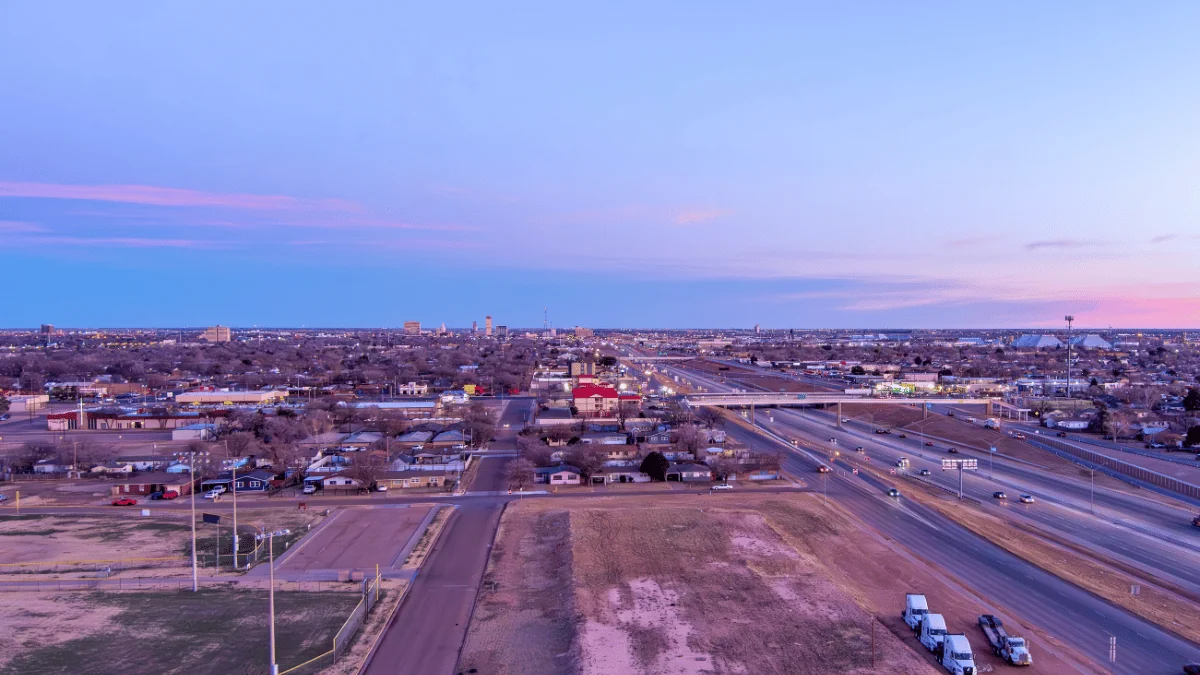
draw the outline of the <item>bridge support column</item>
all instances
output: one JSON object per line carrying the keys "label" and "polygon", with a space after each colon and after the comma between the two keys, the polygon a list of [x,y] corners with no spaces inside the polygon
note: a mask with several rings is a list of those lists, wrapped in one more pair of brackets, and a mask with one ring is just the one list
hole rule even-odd
{"label": "bridge support column", "polygon": [[989,400],[986,405],[986,416],[990,417],[994,416],[994,401]]}
{"label": "bridge support column", "polygon": [[922,403],[920,406],[923,412],[923,419],[928,419],[929,409],[928,404]]}
{"label": "bridge support column", "polygon": [[836,424],[837,428],[843,428],[842,419],[843,421],[842,412],[842,402],[837,402]]}
{"label": "bridge support column", "polygon": [[755,416],[755,405],[751,404],[749,412],[750,422],[751,424],[755,424],[756,421]]}

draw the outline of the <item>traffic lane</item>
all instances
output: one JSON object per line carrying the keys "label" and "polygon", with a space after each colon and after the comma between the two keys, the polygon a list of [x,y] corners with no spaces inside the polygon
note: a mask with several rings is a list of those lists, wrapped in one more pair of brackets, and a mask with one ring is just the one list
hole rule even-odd
{"label": "traffic lane", "polygon": [[[1034,468],[1000,457],[993,461],[984,453],[965,449],[952,443],[941,442],[933,447],[924,446],[923,438],[892,439],[854,430],[842,429],[835,433],[849,434],[894,450],[925,458],[940,464],[940,459],[951,455],[944,450],[950,446],[959,447],[958,455],[978,459],[981,469],[986,465],[989,469],[1011,481],[1024,484],[1026,492],[1040,491],[1057,494],[1065,499],[1069,497],[1077,506],[1092,502],[1092,486],[1089,481],[1077,480],[1054,474],[1041,473]],[[1191,510],[1171,506],[1160,501],[1102,487],[1095,490],[1095,504],[1120,511],[1126,517],[1165,530],[1172,530],[1181,535],[1189,533]],[[786,412],[819,426],[822,422],[793,411]],[[912,449],[905,449],[903,445],[910,445]],[[819,412],[813,416],[824,416]]]}
{"label": "traffic lane", "polygon": [[[1143,569],[1149,574],[1160,575],[1194,592],[1200,592],[1200,557],[1194,552],[1149,536],[1121,529],[1098,517],[1079,512],[1073,508],[1054,504],[1051,497],[1036,507],[1016,503],[1004,515],[1055,531],[1084,545],[1109,552],[1118,559]],[[988,505],[1008,509],[1007,501],[996,500],[993,495],[997,491],[1007,492],[1012,487],[997,484],[979,472],[964,472],[963,493]],[[922,468],[922,462],[929,461],[931,474],[926,480],[951,491],[959,490],[958,472],[944,473],[940,467],[941,456],[926,460],[923,453],[913,452],[911,461],[913,471]],[[873,434],[863,434],[861,441],[867,455],[882,459],[890,467],[903,450],[896,450]],[[803,416],[779,417],[777,425],[794,434],[801,436],[815,435],[808,425],[801,424]],[[1024,489],[1039,495],[1052,494],[1050,490],[1037,491]],[[860,455],[848,454],[849,461],[853,463]],[[825,432],[819,428],[815,433]]]}
{"label": "traffic lane", "polygon": [[[1200,657],[1200,648],[1112,605],[981,538],[933,510],[906,499],[879,499],[886,483],[862,473],[859,477],[827,481],[825,488],[830,499],[838,500],[860,519],[937,568],[950,571],[970,589],[995,603],[1002,602],[1006,610],[1101,663],[1107,661],[1108,637],[1116,634],[1123,658],[1114,672],[1136,674],[1175,673],[1183,661]],[[860,480],[870,488],[861,489]]]}
{"label": "traffic lane", "polygon": [[456,509],[392,620],[385,629],[376,650],[364,672],[368,675],[451,675],[455,671],[479,584],[484,573],[502,510],[500,505],[474,504]]}

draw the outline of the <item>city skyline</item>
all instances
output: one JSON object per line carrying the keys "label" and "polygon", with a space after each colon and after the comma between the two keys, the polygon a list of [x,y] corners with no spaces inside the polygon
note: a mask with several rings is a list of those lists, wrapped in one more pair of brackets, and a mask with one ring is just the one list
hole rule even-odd
{"label": "city skyline", "polygon": [[151,325],[398,326],[407,320],[464,327],[490,313],[507,326],[541,326],[544,306],[557,327],[765,327],[1058,328],[1068,313],[1086,327],[1195,328],[1200,322],[1200,214],[1194,196],[1200,146],[1193,129],[1200,107],[1189,66],[1200,61],[1193,31],[1200,8],[1184,2],[1136,8],[1113,3],[1028,8],[933,5],[844,8],[768,3],[753,8],[616,6],[556,14],[525,3],[464,13],[437,7],[346,10],[310,5],[159,7],[124,14],[82,2],[68,8],[9,3],[0,8],[0,85],[18,105],[5,107],[0,141],[0,265],[28,289],[5,298],[4,326],[147,326]]}

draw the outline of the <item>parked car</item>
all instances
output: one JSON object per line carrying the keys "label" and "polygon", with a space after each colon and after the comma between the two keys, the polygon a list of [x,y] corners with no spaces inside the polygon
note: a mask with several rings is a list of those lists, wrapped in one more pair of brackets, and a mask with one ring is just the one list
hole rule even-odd
{"label": "parked car", "polygon": [[148,497],[151,500],[159,500],[163,499],[163,491],[157,491],[149,494]]}
{"label": "parked car", "polygon": [[1020,502],[1026,504],[1031,504],[1035,502],[1034,496],[1026,494],[1021,494],[1019,498]]}
{"label": "parked car", "polygon": [[138,504],[138,500],[133,498],[125,497],[123,498],[117,498],[112,501],[112,505],[117,506],[132,506]]}
{"label": "parked car", "polygon": [[1146,449],[1163,449],[1167,447],[1166,445],[1160,442],[1152,441],[1153,442],[1146,443],[1145,446]]}
{"label": "parked car", "polygon": [[203,498],[206,499],[218,500],[221,495],[223,491],[217,488],[213,488],[215,489],[210,490],[203,495]]}
{"label": "parked car", "polygon": [[180,496],[179,492],[174,490],[168,490],[162,493],[162,499],[167,500],[175,499]]}
{"label": "parked car", "polygon": [[901,495],[900,491],[895,488],[889,488],[886,494],[890,497],[900,497]]}
{"label": "parked car", "polygon": [[931,471],[928,469],[921,469],[919,473],[919,475],[923,476],[927,476],[931,475]]}
{"label": "parked car", "polygon": [[310,483],[305,485],[302,489],[302,494],[309,495],[314,494],[317,490],[316,485]]}
{"label": "parked car", "polygon": [[711,490],[732,490],[734,486],[726,483],[721,483],[723,484],[718,484],[711,487]]}
{"label": "parked car", "polygon": [[993,492],[993,498],[1000,500],[1006,500],[1007,496],[1005,492],[1001,491]]}
{"label": "parked car", "polygon": [[378,492],[387,492],[389,487],[385,484],[377,484],[374,489]]}

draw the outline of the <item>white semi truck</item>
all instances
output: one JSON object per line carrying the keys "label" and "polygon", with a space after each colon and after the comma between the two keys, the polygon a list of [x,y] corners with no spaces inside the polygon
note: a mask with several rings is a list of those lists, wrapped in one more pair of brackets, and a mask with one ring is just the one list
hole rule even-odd
{"label": "white semi truck", "polygon": [[1008,663],[1015,666],[1032,666],[1032,657],[1024,638],[1008,635],[1004,628],[1002,620],[992,614],[980,615],[978,622],[992,648],[993,654],[1002,658]]}
{"label": "white semi truck", "polygon": [[922,622],[919,637],[920,643],[936,655],[940,656],[947,630],[945,621],[943,615],[930,613],[926,615]]}
{"label": "white semi truck", "polygon": [[922,621],[928,613],[928,604],[926,598],[923,594],[918,594],[908,593],[906,596],[905,607],[902,613],[902,617],[905,622],[911,629],[915,631],[919,630]]}
{"label": "white semi truck", "polygon": [[946,634],[944,638],[940,660],[941,665],[953,675],[975,675],[976,669],[970,644],[964,634]]}

